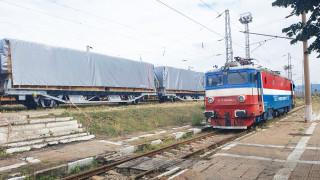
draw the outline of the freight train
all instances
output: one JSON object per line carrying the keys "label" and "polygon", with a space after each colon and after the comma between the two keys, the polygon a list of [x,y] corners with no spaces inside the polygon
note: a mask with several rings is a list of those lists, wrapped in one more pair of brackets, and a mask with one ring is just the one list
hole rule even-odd
{"label": "freight train", "polygon": [[255,66],[248,60],[238,58],[238,61],[226,63],[223,67],[214,69],[206,73],[206,86],[205,90],[206,98],[206,109],[204,113],[206,117],[210,121],[213,128],[228,129],[246,129],[251,126],[264,120],[268,120],[290,111],[294,108],[294,84],[291,80],[281,76],[279,72],[269,70],[259,66]]}
{"label": "freight train", "polygon": [[56,105],[66,103],[82,104],[101,103],[131,103],[136,104],[143,100],[150,99],[160,99],[161,102],[167,100],[175,101],[176,100],[188,101],[193,100],[205,100],[204,87],[204,73],[169,67],[154,67],[154,65],[149,63],[136,61],[89,52],[45,45],[36,43],[13,39],[2,39],[0,42],[0,88],[1,102],[15,102],[26,105],[29,109],[34,109],[39,106],[44,107],[53,107]]}

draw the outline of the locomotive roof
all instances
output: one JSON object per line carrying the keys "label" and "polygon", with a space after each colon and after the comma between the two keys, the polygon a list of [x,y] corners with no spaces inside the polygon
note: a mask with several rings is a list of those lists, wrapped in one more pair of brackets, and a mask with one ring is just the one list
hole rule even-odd
{"label": "locomotive roof", "polygon": [[[254,65],[241,65],[237,66],[233,66],[235,67],[229,66],[229,70],[246,69],[250,69],[263,71],[276,76],[289,80],[292,80],[288,78],[280,75],[280,74],[275,71],[273,71],[263,67]],[[225,66],[223,66],[219,68],[215,68],[206,72],[206,73],[213,72],[222,71],[222,68]]]}

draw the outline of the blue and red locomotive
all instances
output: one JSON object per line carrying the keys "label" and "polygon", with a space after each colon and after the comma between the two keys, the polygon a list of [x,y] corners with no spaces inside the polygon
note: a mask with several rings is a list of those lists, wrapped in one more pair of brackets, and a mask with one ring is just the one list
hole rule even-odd
{"label": "blue and red locomotive", "polygon": [[206,73],[206,109],[204,113],[207,119],[211,121],[211,125],[215,128],[230,129],[245,129],[250,126],[263,120],[268,120],[280,115],[288,112],[294,108],[294,85],[292,81],[284,77],[280,76],[280,73],[255,66],[249,63],[242,65],[235,61],[235,62],[228,63],[224,66],[213,70]]}

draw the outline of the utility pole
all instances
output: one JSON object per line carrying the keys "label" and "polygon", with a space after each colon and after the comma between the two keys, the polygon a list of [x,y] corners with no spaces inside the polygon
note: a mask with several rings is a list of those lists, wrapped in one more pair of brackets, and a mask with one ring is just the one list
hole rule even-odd
{"label": "utility pole", "polygon": [[284,70],[288,71],[287,72],[287,75],[288,79],[292,80],[292,71],[291,56],[289,52],[288,55],[288,65],[286,65],[284,66]]}
{"label": "utility pole", "polygon": [[291,81],[292,79],[292,70],[291,57],[290,53],[288,53],[288,77]]}
{"label": "utility pole", "polygon": [[[306,122],[312,120],[312,110],[311,93],[310,80],[309,63],[308,54],[304,53],[307,51],[307,47],[308,47],[307,41],[303,41],[303,47],[304,65],[304,70],[305,88],[305,108]],[[306,14],[304,11],[302,14],[302,24],[303,28],[305,27],[306,23]]]}
{"label": "utility pole", "polygon": [[250,51],[249,36],[249,26],[248,24],[252,22],[252,16],[250,12],[246,12],[248,13],[241,14],[240,17],[239,21],[243,24],[245,25],[245,30],[246,46],[245,45],[246,52],[246,59],[250,59]]}
{"label": "utility pole", "polygon": [[233,54],[232,43],[231,32],[230,19],[229,10],[227,10],[229,9],[225,10],[225,36],[226,52],[226,62],[230,62],[233,61]]}
{"label": "utility pole", "polygon": [[304,91],[305,87],[304,82],[304,62],[302,59],[302,80],[301,78],[302,82],[302,87],[301,85],[302,91],[301,89],[302,93],[302,97],[305,97],[305,92]]}

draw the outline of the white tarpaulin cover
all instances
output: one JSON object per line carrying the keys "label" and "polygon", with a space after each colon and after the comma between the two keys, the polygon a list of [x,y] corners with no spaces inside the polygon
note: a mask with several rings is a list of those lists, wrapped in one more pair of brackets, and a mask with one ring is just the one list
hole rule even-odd
{"label": "white tarpaulin cover", "polygon": [[9,42],[11,50],[12,74],[14,85],[49,86],[61,86],[114,87],[124,87],[137,88],[154,89],[154,67],[152,64],[99,54],[65,48],[49,46],[41,44],[18,40],[10,39],[6,39],[4,40],[0,40],[0,53],[1,73],[6,73],[7,69],[7,47]]}
{"label": "white tarpaulin cover", "polygon": [[169,90],[178,90],[197,91],[204,91],[204,80],[205,74],[201,72],[197,72],[189,70],[181,69],[165,66],[158,66],[160,67],[155,67],[155,71],[156,77],[159,82],[159,87],[162,88]]}

